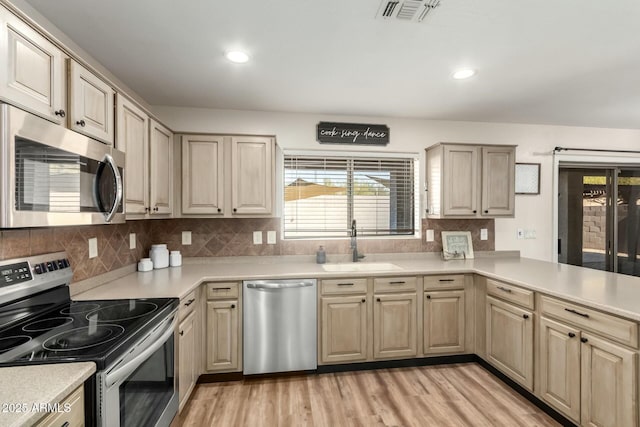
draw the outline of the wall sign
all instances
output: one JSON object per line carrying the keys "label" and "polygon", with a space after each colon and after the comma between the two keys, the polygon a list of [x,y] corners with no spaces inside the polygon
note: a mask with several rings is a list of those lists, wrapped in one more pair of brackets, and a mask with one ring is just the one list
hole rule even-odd
{"label": "wall sign", "polygon": [[389,128],[385,125],[363,124],[342,123],[330,122],[320,122],[317,126],[317,141],[324,144],[369,145],[387,145],[389,142]]}

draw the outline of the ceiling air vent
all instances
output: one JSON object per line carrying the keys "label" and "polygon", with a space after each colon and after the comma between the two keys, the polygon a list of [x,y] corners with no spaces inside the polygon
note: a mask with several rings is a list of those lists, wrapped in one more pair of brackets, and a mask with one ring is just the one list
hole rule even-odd
{"label": "ceiling air vent", "polygon": [[440,0],[383,0],[378,11],[377,17],[382,19],[393,20],[397,19],[402,21],[419,22],[423,21],[431,11],[440,5]]}

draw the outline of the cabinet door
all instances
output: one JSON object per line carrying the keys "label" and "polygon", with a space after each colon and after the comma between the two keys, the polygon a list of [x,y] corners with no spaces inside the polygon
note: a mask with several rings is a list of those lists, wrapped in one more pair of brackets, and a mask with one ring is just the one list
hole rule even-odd
{"label": "cabinet door", "polygon": [[69,121],[71,129],[78,132],[107,143],[114,144],[114,92],[112,88],[88,70],[73,60],[69,60],[69,89],[70,117]]}
{"label": "cabinet door", "polygon": [[579,423],[580,417],[580,332],[575,328],[542,317],[540,321],[540,394],[544,400],[573,420]]}
{"label": "cabinet door", "polygon": [[515,192],[515,147],[482,147],[482,203],[481,215],[493,217],[498,216],[514,216]]}
{"label": "cabinet door", "polygon": [[448,291],[426,292],[424,296],[424,309],[423,313],[424,321],[423,327],[424,339],[424,354],[459,353],[464,352],[465,334],[465,298],[463,289],[458,291]]}
{"label": "cabinet door", "polygon": [[238,344],[239,340],[238,311],[238,300],[231,300],[229,301],[211,301],[207,302],[207,371],[233,371],[239,368],[238,359]]}
{"label": "cabinet door", "polygon": [[66,123],[65,116],[65,65],[63,52],[5,8],[0,5],[0,56],[2,64],[0,68],[0,98],[22,107],[57,123]]}
{"label": "cabinet door", "polygon": [[478,192],[478,163],[479,147],[474,146],[456,145],[446,145],[444,148],[443,171],[443,215],[457,215],[474,216],[477,214]]}
{"label": "cabinet door", "polygon": [[167,129],[155,121],[150,119],[150,138],[149,147],[150,169],[150,212],[152,215],[159,214],[172,214],[172,181],[173,159],[172,152],[173,134]]}
{"label": "cabinet door", "polygon": [[231,168],[231,187],[232,211],[233,215],[252,214],[271,214],[273,202],[273,172],[274,168],[273,161],[274,142],[272,138],[258,137],[245,137],[233,136],[231,140],[232,157]]}
{"label": "cabinet door", "polygon": [[487,323],[486,328],[487,334],[486,351],[488,361],[496,367],[529,390],[533,390],[533,313],[487,296]]}
{"label": "cabinet door", "polygon": [[416,293],[411,294],[381,295],[375,295],[374,310],[374,358],[384,358],[415,357],[417,353],[417,318]]}
{"label": "cabinet door", "polygon": [[125,176],[125,186],[126,214],[144,214],[148,211],[149,203],[149,184],[148,133],[148,116],[133,103],[122,96],[118,95],[117,100],[117,125],[116,148],[126,153]]}
{"label": "cabinet door", "polygon": [[178,375],[179,397],[179,407],[182,409],[195,385],[196,380],[195,347],[195,331],[194,327],[195,317],[195,313],[193,312],[179,325],[179,366]]}
{"label": "cabinet door", "polygon": [[638,425],[637,414],[637,356],[634,352],[599,338],[583,333],[581,351],[581,394],[582,398],[581,407],[581,422],[582,426],[607,427],[629,427]]}
{"label": "cabinet door", "polygon": [[366,296],[356,296],[324,297],[321,300],[321,362],[330,363],[367,360],[367,309]]}
{"label": "cabinet door", "polygon": [[190,135],[182,137],[182,212],[186,214],[210,214],[219,215],[223,214],[223,137]]}

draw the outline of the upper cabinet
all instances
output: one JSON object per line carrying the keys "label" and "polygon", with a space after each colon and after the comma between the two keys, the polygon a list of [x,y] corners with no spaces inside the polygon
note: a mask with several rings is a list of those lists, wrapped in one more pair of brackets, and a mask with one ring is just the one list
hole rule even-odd
{"label": "upper cabinet", "polygon": [[94,74],[74,61],[69,59],[69,127],[73,130],[93,138],[110,144],[114,143],[114,90]]}
{"label": "upper cabinet", "polygon": [[150,123],[149,156],[150,190],[150,215],[166,215],[172,213],[172,187],[173,183],[172,179],[173,161],[173,133],[156,121],[151,118]]}
{"label": "upper cabinet", "polygon": [[61,50],[5,8],[0,5],[0,64],[0,98],[13,103],[22,108],[26,109],[57,123],[66,123],[65,74],[65,55]]}
{"label": "upper cabinet", "polygon": [[427,211],[428,218],[449,218],[514,217],[515,208],[515,146],[468,145],[443,143],[426,149]]}
{"label": "upper cabinet", "polygon": [[182,141],[182,213],[186,215],[194,214],[212,216],[241,217],[260,217],[272,215],[274,203],[275,140],[271,137],[252,136],[184,135]]}

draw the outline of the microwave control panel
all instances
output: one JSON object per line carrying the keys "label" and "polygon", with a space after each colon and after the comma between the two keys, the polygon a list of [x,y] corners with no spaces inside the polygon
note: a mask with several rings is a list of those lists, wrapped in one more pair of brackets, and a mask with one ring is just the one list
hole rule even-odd
{"label": "microwave control panel", "polygon": [[25,261],[14,264],[7,265],[0,267],[0,286],[8,286],[32,280],[33,276],[28,262]]}

